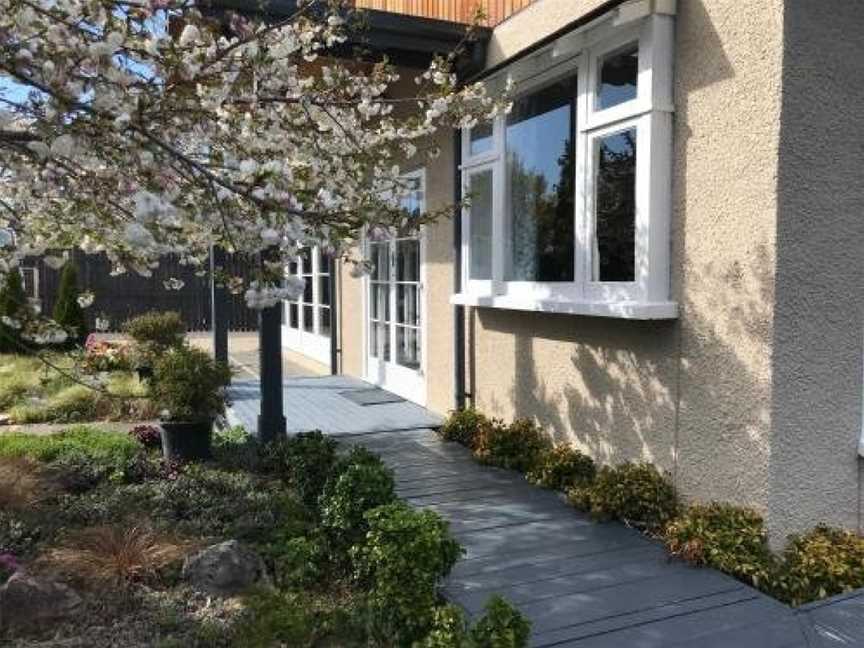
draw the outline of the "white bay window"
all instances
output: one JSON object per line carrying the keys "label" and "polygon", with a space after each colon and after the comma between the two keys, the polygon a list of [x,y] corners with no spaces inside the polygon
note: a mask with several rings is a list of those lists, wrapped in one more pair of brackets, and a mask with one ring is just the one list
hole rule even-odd
{"label": "white bay window", "polygon": [[678,307],[669,297],[673,17],[651,13],[621,25],[615,16],[563,37],[546,48],[510,66],[489,81],[491,91],[509,77],[515,90],[512,112],[463,134],[462,173],[466,206],[463,213],[463,292],[452,299],[457,304],[642,319],[673,318]]}

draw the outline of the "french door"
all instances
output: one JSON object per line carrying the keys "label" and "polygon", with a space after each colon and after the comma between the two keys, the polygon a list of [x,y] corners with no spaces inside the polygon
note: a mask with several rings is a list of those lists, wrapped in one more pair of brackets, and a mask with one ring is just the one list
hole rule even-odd
{"label": "french door", "polygon": [[[365,288],[366,380],[414,402],[425,404],[426,397],[424,348],[425,304],[423,289],[424,244],[421,235],[410,237],[394,237],[384,240],[366,241],[366,255],[371,267]],[[424,199],[423,173],[419,172],[405,177],[415,183],[415,189],[404,198],[402,204],[409,213],[422,212]]]}
{"label": "french door", "polygon": [[425,381],[423,373],[423,286],[421,280],[421,262],[422,246],[419,238],[402,238],[368,243],[367,248],[372,268],[367,283],[367,380],[414,402],[425,403]]}

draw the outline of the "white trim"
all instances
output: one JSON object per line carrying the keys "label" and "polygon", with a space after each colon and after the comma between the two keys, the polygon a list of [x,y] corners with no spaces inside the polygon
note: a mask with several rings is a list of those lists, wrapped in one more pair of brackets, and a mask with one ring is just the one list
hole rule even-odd
{"label": "white trim", "polygon": [[[677,318],[677,305],[670,301],[670,257],[673,89],[672,78],[674,19],[668,12],[675,3],[638,0],[639,10],[648,12],[617,27],[606,18],[593,26],[564,36],[550,46],[502,71],[498,76],[507,76],[515,82],[519,96],[577,73],[575,157],[574,208],[574,280],[570,282],[505,281],[505,266],[508,255],[506,156],[506,117],[501,116],[494,121],[492,150],[471,158],[467,134],[463,139],[462,183],[466,193],[473,174],[493,169],[492,279],[488,281],[471,280],[470,209],[463,209],[463,294],[454,297],[454,303],[524,310],[549,311],[638,319]],[[635,218],[635,276],[633,282],[595,282],[592,274],[595,209],[595,182],[598,138],[632,128],[637,130]],[[597,109],[600,69],[603,57],[630,44],[639,45],[637,97],[605,109]]]}
{"label": "white trim", "polygon": [[[370,306],[369,302],[370,278],[365,276],[362,282],[362,305],[363,321],[362,330],[363,374],[365,380],[420,405],[425,405],[427,397],[426,382],[426,371],[428,360],[428,309],[426,285],[427,275],[426,259],[427,251],[427,239],[425,226],[421,226],[417,239],[419,243],[419,259],[420,271],[418,285],[418,297],[420,304],[420,320],[418,329],[420,337],[420,368],[416,370],[388,361],[382,361],[370,354]],[[394,239],[388,242],[391,246],[390,263],[388,270],[390,322],[388,330],[391,354],[396,354],[396,313],[395,252],[395,242],[402,239]],[[403,178],[416,178],[420,180],[423,207],[420,209],[425,210],[426,200],[426,168],[403,174]],[[367,255],[369,242],[364,235],[361,243],[364,257]]]}
{"label": "white trim", "polygon": [[[320,291],[320,273],[321,263],[319,250],[316,246],[310,250],[311,263],[312,267],[309,273],[303,266],[302,256],[296,259],[300,276],[311,275],[313,299],[312,304],[306,304],[297,300],[284,302],[283,307],[285,311],[285,321],[282,325],[282,347],[323,364],[329,365],[331,361],[331,340],[334,324],[332,316],[332,300],[334,296],[330,294],[331,304],[330,334],[321,334],[320,310],[322,306]],[[313,321],[312,332],[304,329],[305,320],[304,309],[307,305],[312,307]],[[290,309],[293,304],[298,310],[298,328],[292,328],[290,318]],[[331,261],[330,272],[334,272],[335,264]]]}

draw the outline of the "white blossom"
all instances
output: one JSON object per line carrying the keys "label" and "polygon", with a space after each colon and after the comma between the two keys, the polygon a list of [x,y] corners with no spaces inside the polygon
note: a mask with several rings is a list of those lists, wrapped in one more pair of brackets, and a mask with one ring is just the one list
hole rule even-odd
{"label": "white blossom", "polygon": [[90,307],[93,303],[95,299],[95,295],[90,291],[85,291],[80,294],[77,298],[77,302],[80,307],[85,309]]}

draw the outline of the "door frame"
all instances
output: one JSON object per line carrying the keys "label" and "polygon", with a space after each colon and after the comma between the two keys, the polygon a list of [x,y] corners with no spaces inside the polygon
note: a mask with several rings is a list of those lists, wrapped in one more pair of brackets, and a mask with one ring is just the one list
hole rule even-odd
{"label": "door frame", "polygon": [[[426,226],[421,226],[417,234],[419,245],[419,289],[420,323],[419,327],[420,341],[420,368],[415,370],[387,361],[380,361],[370,356],[370,279],[368,275],[363,276],[362,285],[363,322],[362,327],[363,345],[363,379],[371,383],[424,407],[427,399],[428,314],[427,288],[427,245]],[[422,169],[403,174],[403,178],[419,178],[422,192],[422,211],[426,209],[427,198],[426,169]],[[395,327],[396,310],[394,306],[396,290],[394,281],[391,274],[390,281],[391,309],[388,336]],[[364,233],[362,244],[363,259],[367,258],[369,242]],[[391,344],[391,353],[395,353],[395,346]]]}
{"label": "door frame", "polygon": [[[282,326],[282,347],[288,350],[329,366],[331,362],[331,337],[334,333],[334,327],[332,315],[332,294],[330,309],[331,320],[330,325],[330,335],[324,336],[320,331],[320,282],[321,254],[319,246],[313,246],[310,250],[310,256],[312,263],[311,281],[313,282],[313,332],[306,331],[303,327],[303,306],[296,301],[282,301],[284,319]],[[295,329],[290,324],[290,307],[292,303],[298,306],[298,318],[299,327]],[[330,272],[334,271],[335,265],[331,259]]]}

